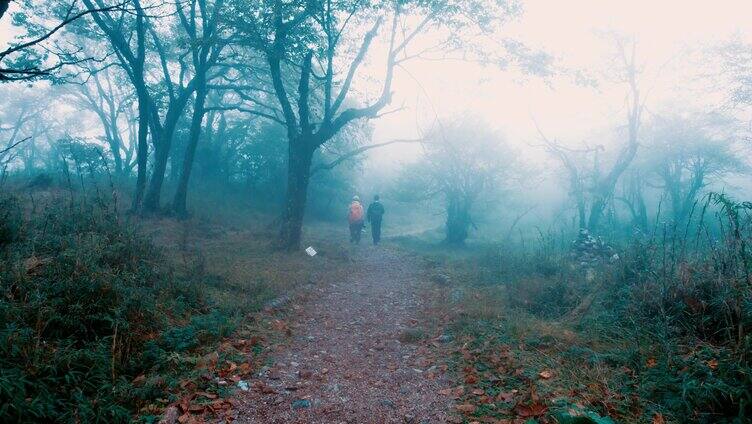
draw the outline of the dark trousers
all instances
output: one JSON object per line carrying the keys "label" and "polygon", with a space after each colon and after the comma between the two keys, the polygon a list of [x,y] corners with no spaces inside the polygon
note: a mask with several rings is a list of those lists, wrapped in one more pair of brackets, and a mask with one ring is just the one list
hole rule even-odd
{"label": "dark trousers", "polygon": [[356,221],[358,222],[351,223],[350,226],[350,239],[351,243],[359,243],[361,238],[363,223],[362,221]]}
{"label": "dark trousers", "polygon": [[381,234],[381,226],[382,222],[379,218],[378,220],[371,220],[371,225],[373,244],[375,245],[379,243],[380,242]]}

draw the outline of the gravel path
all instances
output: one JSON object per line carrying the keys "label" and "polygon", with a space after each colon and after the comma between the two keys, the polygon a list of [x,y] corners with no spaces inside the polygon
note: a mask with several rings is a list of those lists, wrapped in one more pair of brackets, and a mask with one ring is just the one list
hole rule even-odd
{"label": "gravel path", "polygon": [[421,298],[418,291],[417,265],[389,247],[353,246],[350,277],[345,281],[322,281],[314,288],[309,300],[289,319],[290,339],[273,356],[274,366],[260,373],[258,380],[250,382],[250,390],[239,394],[236,423],[446,423],[451,401],[437,392],[449,384],[444,380],[443,367],[433,362],[431,345],[424,340],[420,322]]}

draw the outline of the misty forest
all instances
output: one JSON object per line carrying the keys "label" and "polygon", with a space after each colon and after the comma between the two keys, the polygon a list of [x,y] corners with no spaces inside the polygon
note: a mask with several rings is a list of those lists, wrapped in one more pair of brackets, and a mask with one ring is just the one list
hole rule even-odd
{"label": "misty forest", "polygon": [[592,423],[752,423],[752,30],[750,2],[475,0],[0,0],[0,421],[4,423]]}

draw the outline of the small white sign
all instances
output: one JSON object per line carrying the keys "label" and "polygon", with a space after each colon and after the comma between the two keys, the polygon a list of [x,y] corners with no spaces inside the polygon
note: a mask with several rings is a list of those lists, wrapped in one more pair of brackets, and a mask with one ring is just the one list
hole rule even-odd
{"label": "small white sign", "polygon": [[317,253],[315,249],[311,246],[310,246],[306,248],[305,251],[308,255],[312,257],[316,255]]}

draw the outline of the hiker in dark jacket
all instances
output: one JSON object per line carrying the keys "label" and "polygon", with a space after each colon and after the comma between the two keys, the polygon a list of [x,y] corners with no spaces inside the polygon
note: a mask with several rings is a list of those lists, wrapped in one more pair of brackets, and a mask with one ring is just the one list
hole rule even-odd
{"label": "hiker in dark jacket", "polygon": [[374,200],[369,206],[367,212],[367,218],[371,225],[371,231],[373,240],[373,244],[376,245],[380,242],[382,220],[385,210],[383,206],[379,200],[379,195],[375,195]]}

